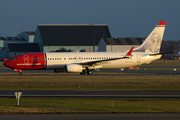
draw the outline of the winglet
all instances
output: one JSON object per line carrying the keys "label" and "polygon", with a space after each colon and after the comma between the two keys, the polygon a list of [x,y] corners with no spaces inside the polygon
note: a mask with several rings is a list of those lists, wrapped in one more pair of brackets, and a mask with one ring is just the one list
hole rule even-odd
{"label": "winglet", "polygon": [[131,55],[132,52],[134,48],[134,45],[126,55],[126,57],[130,57],[134,55]]}
{"label": "winglet", "polygon": [[89,48],[87,52],[90,52],[90,48]]}
{"label": "winglet", "polygon": [[157,26],[162,26],[166,25],[166,21],[160,21]]}

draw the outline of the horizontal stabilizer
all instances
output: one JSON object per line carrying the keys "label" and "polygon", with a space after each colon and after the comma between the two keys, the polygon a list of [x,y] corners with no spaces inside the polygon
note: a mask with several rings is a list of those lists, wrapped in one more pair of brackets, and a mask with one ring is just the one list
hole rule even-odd
{"label": "horizontal stabilizer", "polygon": [[148,54],[151,56],[159,55],[172,53],[177,51],[175,50],[171,51],[163,52],[152,54]]}

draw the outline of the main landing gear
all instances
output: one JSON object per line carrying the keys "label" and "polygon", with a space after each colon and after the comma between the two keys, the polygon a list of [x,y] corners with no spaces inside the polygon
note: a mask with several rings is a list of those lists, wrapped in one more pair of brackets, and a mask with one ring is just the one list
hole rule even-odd
{"label": "main landing gear", "polygon": [[[92,75],[93,73],[93,71],[91,70],[87,70],[87,74],[89,75]],[[84,75],[86,74],[86,71],[84,70],[79,74]]]}

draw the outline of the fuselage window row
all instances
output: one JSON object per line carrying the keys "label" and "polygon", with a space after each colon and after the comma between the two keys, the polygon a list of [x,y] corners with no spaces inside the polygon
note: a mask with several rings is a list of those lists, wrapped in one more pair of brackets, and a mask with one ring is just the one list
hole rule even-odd
{"label": "fuselage window row", "polygon": [[48,58],[48,60],[61,60],[61,58]]}
{"label": "fuselage window row", "polygon": [[[76,59],[83,60],[92,60],[96,59],[94,60],[98,59],[96,60],[107,59],[117,59],[121,57],[106,57],[108,58],[104,57],[96,58],[97,57],[87,58],[78,58],[74,57],[76,58],[68,58],[68,60],[78,60]],[[133,59],[130,57],[126,58],[124,59]],[[66,58],[63,59],[66,60]]]}
{"label": "fuselage window row", "polygon": [[[116,57],[106,57],[108,58],[104,57],[102,57],[98,58],[94,57],[92,58],[69,58],[69,60],[75,60],[79,59],[84,60],[82,59],[87,60],[91,60],[98,59],[96,60],[107,59],[117,59],[121,57],[114,58]],[[45,60],[45,58],[30,58],[30,60]],[[48,60],[61,60],[61,58],[48,58]],[[124,58],[127,59],[132,59],[132,57],[127,57],[129,58]],[[66,60],[66,58],[63,59]]]}

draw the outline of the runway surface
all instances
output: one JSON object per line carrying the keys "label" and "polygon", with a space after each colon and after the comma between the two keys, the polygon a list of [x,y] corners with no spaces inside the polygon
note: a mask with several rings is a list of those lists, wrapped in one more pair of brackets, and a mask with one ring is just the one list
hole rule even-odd
{"label": "runway surface", "polygon": [[0,97],[15,97],[15,92],[22,92],[21,98],[22,97],[82,97],[105,98],[180,98],[180,90],[0,90]]}
{"label": "runway surface", "polygon": [[13,115],[0,115],[0,118],[3,120],[42,120],[40,119],[47,120],[58,120],[56,119],[65,120],[112,120],[110,119],[115,120],[179,120],[180,118],[180,114],[142,114],[136,113],[138,114],[31,114]]}

